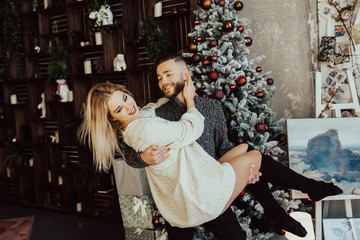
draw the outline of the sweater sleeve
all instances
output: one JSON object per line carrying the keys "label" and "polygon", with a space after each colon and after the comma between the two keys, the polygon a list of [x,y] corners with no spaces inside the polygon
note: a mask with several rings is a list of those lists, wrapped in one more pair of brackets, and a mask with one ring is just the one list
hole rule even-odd
{"label": "sweater sleeve", "polygon": [[179,121],[169,121],[158,117],[147,119],[145,118],[138,121],[133,124],[129,125],[124,133],[124,141],[136,151],[142,151],[151,145],[155,144],[160,146],[167,145],[172,149],[181,148],[196,141],[203,133],[204,125],[204,117],[199,111],[194,108],[190,108],[181,118]]}
{"label": "sweater sleeve", "polygon": [[130,166],[134,168],[143,168],[149,166],[147,163],[142,160],[139,153],[129,146],[127,144],[123,143],[123,147],[122,147],[125,159],[125,162]]}
{"label": "sweater sleeve", "polygon": [[168,102],[170,100],[167,98],[161,98],[155,103],[149,103],[142,108],[141,111],[142,115],[146,117],[155,116],[156,116],[155,111],[156,108],[158,108]]}

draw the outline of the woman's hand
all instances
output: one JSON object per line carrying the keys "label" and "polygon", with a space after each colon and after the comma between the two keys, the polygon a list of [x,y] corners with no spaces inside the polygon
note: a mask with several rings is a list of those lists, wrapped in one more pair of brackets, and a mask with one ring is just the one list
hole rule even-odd
{"label": "woman's hand", "polygon": [[186,78],[184,81],[185,81],[185,85],[183,90],[183,94],[187,107],[188,108],[195,107],[194,100],[193,100],[196,95],[195,91],[195,87],[194,86],[188,70],[187,70],[185,74]]}

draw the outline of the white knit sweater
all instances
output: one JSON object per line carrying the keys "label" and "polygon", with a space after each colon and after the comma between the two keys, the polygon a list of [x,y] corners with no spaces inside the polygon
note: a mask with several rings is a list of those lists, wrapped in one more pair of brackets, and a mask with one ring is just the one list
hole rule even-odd
{"label": "white knit sweater", "polygon": [[179,121],[168,121],[155,116],[154,109],[167,102],[167,99],[161,99],[156,104],[152,103],[142,109],[142,113],[145,117],[132,121],[123,132],[124,141],[136,151],[141,152],[151,145],[156,144],[160,146],[165,145],[169,145],[170,150],[168,159],[160,164],[146,167],[147,176],[153,197],[160,212],[163,216],[172,226],[183,227],[191,227],[199,225],[209,221],[219,216],[229,199],[233,191],[235,184],[235,174],[231,165],[227,163],[221,164],[206,153],[200,145],[194,141],[202,135],[204,124],[204,118],[199,111],[194,108],[190,108],[182,117]]}

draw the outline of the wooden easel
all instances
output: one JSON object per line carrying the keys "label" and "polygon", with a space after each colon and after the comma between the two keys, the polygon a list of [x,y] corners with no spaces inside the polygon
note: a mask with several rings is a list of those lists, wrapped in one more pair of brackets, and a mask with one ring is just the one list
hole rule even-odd
{"label": "wooden easel", "polygon": [[322,222],[323,218],[327,218],[329,209],[329,205],[330,201],[344,201],[345,207],[346,217],[351,218],[349,217],[353,217],[352,205],[351,200],[360,199],[360,195],[335,195],[337,196],[333,196],[327,197],[315,203],[315,226],[316,230],[315,232],[316,240],[322,240]]}

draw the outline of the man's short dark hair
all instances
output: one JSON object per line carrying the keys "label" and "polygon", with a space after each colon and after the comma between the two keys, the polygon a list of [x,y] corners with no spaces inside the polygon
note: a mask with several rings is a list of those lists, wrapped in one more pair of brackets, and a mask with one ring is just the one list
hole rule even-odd
{"label": "man's short dark hair", "polygon": [[185,63],[186,66],[186,62],[185,60],[181,55],[177,54],[168,54],[166,55],[165,55],[159,58],[156,64],[156,66],[158,66],[163,63],[170,60],[175,60],[175,62],[181,62]]}

